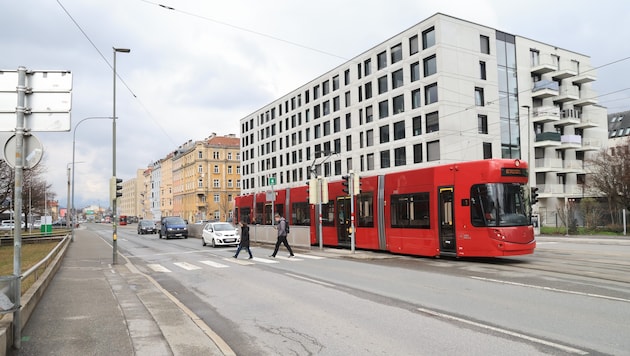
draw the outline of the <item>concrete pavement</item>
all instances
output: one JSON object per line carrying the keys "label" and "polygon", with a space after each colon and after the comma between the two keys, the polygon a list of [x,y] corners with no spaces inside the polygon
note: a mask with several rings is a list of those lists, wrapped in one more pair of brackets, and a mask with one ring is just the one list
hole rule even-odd
{"label": "concrete pavement", "polygon": [[112,265],[112,246],[95,233],[87,230],[77,229],[75,233],[75,241],[71,243],[60,267],[22,331],[21,349],[9,351],[10,355],[164,355],[230,355],[234,352],[201,320],[148,276],[141,273],[120,254],[117,265]]}

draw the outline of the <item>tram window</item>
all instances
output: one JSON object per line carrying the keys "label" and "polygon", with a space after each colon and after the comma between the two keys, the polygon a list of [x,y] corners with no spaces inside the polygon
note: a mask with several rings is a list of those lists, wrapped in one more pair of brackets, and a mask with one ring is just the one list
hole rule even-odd
{"label": "tram window", "polygon": [[413,228],[430,229],[429,192],[419,193],[400,195],[391,195],[391,226],[398,228]]}
{"label": "tram window", "polygon": [[294,225],[310,226],[311,219],[310,218],[310,208],[308,203],[304,202],[297,203],[293,203],[292,207],[291,216],[292,214],[292,219],[291,223]]}
{"label": "tram window", "polygon": [[236,217],[237,215],[240,220],[240,221],[244,221],[249,223],[252,222],[251,211],[251,209],[249,208],[240,208],[240,213],[237,209]]}
{"label": "tram window", "polygon": [[357,202],[357,211],[356,213],[358,218],[357,225],[359,227],[373,227],[374,225],[373,193],[363,193],[358,195]]}
{"label": "tram window", "polygon": [[257,203],[256,206],[255,219],[255,223],[258,224],[262,224],[263,222],[263,210],[264,204],[262,203]]}
{"label": "tram window", "polygon": [[523,226],[529,223],[527,218],[525,201],[523,197],[520,184],[480,184],[471,187],[471,202],[470,206],[471,218],[471,224],[478,227],[489,226]]}
{"label": "tram window", "polygon": [[335,225],[334,206],[334,201],[329,201],[328,203],[322,204],[322,225],[325,226],[333,226]]}

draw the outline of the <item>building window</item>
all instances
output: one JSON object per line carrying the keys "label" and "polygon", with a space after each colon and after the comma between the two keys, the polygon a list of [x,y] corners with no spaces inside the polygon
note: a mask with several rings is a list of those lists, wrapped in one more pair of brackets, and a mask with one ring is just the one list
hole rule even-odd
{"label": "building window", "polygon": [[412,124],[413,136],[417,136],[422,134],[421,125],[422,125],[421,120],[421,116],[417,116],[412,118]]}
{"label": "building window", "polygon": [[220,158],[220,153],[216,151],[214,151],[213,154],[213,159],[215,160],[219,160]]}
{"label": "building window", "polygon": [[350,135],[346,137],[346,151],[352,151],[352,136]]}
{"label": "building window", "polygon": [[203,188],[203,180],[204,179],[200,178],[198,180],[198,188]]}
{"label": "building window", "polygon": [[374,133],[372,129],[366,131],[366,147],[370,147],[374,145],[374,136],[373,138]]}
{"label": "building window", "polygon": [[221,202],[220,201],[220,195],[218,194],[214,194],[214,197],[213,198],[215,203]]}
{"label": "building window", "polygon": [[339,76],[337,75],[333,77],[332,82],[333,86],[332,90],[334,91],[339,89]]}
{"label": "building window", "polygon": [[416,89],[411,92],[412,100],[412,110],[421,106],[421,89]]}
{"label": "building window", "polygon": [[317,139],[321,137],[321,125],[319,124],[314,126],[314,133],[315,137],[313,138]]}
{"label": "building window", "polygon": [[438,90],[437,83],[435,83],[425,87],[425,105],[428,105],[434,103],[438,101]]}
{"label": "building window", "polygon": [[433,112],[426,115],[426,133],[429,133],[439,131],[439,117],[438,112]]}
{"label": "building window", "polygon": [[404,95],[402,94],[393,98],[393,106],[394,114],[396,114],[404,112]]}
{"label": "building window", "polygon": [[386,100],[379,102],[379,119],[381,119],[389,116],[388,107],[388,101]]}
{"label": "building window", "polygon": [[203,159],[203,151],[198,151],[198,159]]}
{"label": "building window", "polygon": [[333,131],[336,133],[340,131],[340,118],[338,117],[333,119]]}
{"label": "building window", "polygon": [[432,27],[422,32],[423,49],[426,49],[430,47],[435,45],[435,31],[434,27]]}
{"label": "building window", "polygon": [[367,170],[369,171],[374,170],[374,154],[372,153],[366,155],[366,160]]}
{"label": "building window", "polygon": [[483,134],[488,134],[488,127],[487,116],[485,115],[478,115],[478,133]]}
{"label": "building window", "polygon": [[199,164],[201,165],[198,165],[198,173],[203,173],[203,165]]}
{"label": "building window", "polygon": [[322,83],[322,96],[324,96],[328,94],[330,90],[330,85],[328,80],[327,80]]}
{"label": "building window", "polygon": [[340,109],[340,98],[341,97],[337,96],[333,98],[333,112],[339,111]]}
{"label": "building window", "polygon": [[213,188],[220,188],[220,183],[219,179],[214,179],[213,182]]}
{"label": "building window", "polygon": [[366,100],[371,98],[372,96],[372,82],[366,82],[364,88],[365,94],[365,98]]}
{"label": "building window", "polygon": [[485,80],[487,79],[486,70],[486,62],[482,61],[479,62],[480,72],[480,79]]}
{"label": "building window", "polygon": [[214,172],[216,174],[220,173],[219,167],[218,165],[214,165],[213,173]]}
{"label": "building window", "polygon": [[315,100],[319,98],[319,85],[315,85],[313,88],[313,99]]}
{"label": "building window", "polygon": [[491,159],[492,157],[492,144],[487,142],[484,142],[483,145],[483,158],[486,159]]}
{"label": "building window", "polygon": [[382,94],[387,92],[388,90],[387,76],[386,75],[379,78],[378,79],[378,94]]}
{"label": "building window", "polygon": [[415,144],[413,147],[414,158],[414,163],[420,163],[423,161],[422,152],[422,145],[420,142],[419,144]]}
{"label": "building window", "polygon": [[475,87],[475,105],[478,106],[485,106],[484,94],[484,90],[483,88]]}
{"label": "building window", "polygon": [[389,142],[389,125],[385,125],[380,127],[380,141],[381,145],[383,143]]}
{"label": "building window", "polygon": [[381,168],[389,168],[390,166],[390,150],[380,151],[380,158]]}
{"label": "building window", "polygon": [[365,121],[367,123],[369,123],[373,121],[373,107],[370,105],[365,108],[365,112],[366,116]]}
{"label": "building window", "polygon": [[391,52],[390,54],[391,58],[391,62],[392,64],[402,60],[402,44],[398,43],[400,44],[394,45],[396,46],[391,47]]}
{"label": "building window", "polygon": [[399,121],[394,123],[394,140],[398,140],[406,138],[405,137],[405,122],[403,121]]}
{"label": "building window", "polygon": [[428,142],[427,145],[427,161],[435,161],[440,159],[440,151],[439,140],[435,140],[437,141]]}
{"label": "building window", "polygon": [[345,119],[345,129],[351,129],[352,125],[351,124],[351,114],[349,113],[347,113]]}
{"label": "building window", "polygon": [[233,183],[232,179],[229,179],[227,182],[227,187],[229,188],[233,188]]}
{"label": "building window", "polygon": [[427,77],[436,73],[437,71],[436,57],[437,56],[433,55],[429,57],[428,57],[423,60],[424,70],[424,77]]}
{"label": "building window", "polygon": [[349,85],[350,83],[350,70],[348,69],[347,68],[344,72],[344,85]]}
{"label": "building window", "polygon": [[410,65],[411,79],[411,83],[420,79],[420,73],[419,62],[415,62]]}
{"label": "building window", "polygon": [[410,55],[412,55],[418,52],[419,51],[418,40],[418,36],[416,35],[409,39],[409,45]]}
{"label": "building window", "polygon": [[399,87],[403,86],[404,82],[403,77],[403,71],[404,70],[400,69],[392,73],[392,89],[395,89]]}
{"label": "building window", "polygon": [[386,51],[383,51],[377,55],[377,70],[380,70],[386,67],[387,65],[387,60]]}
{"label": "building window", "polygon": [[324,116],[330,114],[330,101],[327,100],[322,103],[322,108],[323,114]]}
{"label": "building window", "polygon": [[351,95],[350,91],[349,91],[345,93],[345,97],[344,99],[345,103],[345,107],[349,107],[351,104]]}
{"label": "building window", "polygon": [[395,166],[402,166],[406,165],[406,148],[404,147],[399,147],[394,150],[395,162]]}
{"label": "building window", "polygon": [[325,121],[323,125],[323,135],[326,136],[330,135],[331,132],[330,127],[330,123],[329,121]]}
{"label": "building window", "polygon": [[371,74],[371,59],[366,59],[364,62],[364,75],[367,76]]}
{"label": "building window", "polygon": [[486,54],[490,54],[490,43],[489,38],[488,36],[480,35],[480,49],[481,53]]}

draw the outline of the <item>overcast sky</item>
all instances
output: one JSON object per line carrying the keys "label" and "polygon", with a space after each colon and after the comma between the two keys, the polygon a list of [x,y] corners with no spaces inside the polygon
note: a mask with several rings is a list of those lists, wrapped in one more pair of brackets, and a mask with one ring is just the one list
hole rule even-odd
{"label": "overcast sky", "polygon": [[[112,47],[130,48],[132,53],[117,53],[117,70],[123,81],[117,83],[117,176],[126,180],[135,177],[135,171],[161,158],[188,140],[200,140],[214,132],[220,135],[239,134],[239,120],[268,103],[438,12],[588,55],[594,67],[600,67],[594,86],[600,96],[599,102],[611,112],[630,110],[630,60],[623,60],[630,56],[630,4],[620,1],[529,1],[515,2],[502,0],[470,1],[379,0],[319,1],[282,0],[154,0],[5,0],[0,8],[0,70],[16,70],[20,65],[32,70],[70,70],[73,76],[71,128],[85,117],[112,117]],[[108,206],[108,180],[112,173],[112,120],[86,120],[76,131],[75,204],[80,207],[92,204]],[[65,207],[67,199],[67,167],[72,161],[73,132],[35,133],[44,146],[43,164],[60,204]]]}

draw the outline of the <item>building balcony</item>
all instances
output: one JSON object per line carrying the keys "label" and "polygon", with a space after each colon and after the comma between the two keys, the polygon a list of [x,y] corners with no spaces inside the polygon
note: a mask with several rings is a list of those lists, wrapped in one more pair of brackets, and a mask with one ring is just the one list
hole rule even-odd
{"label": "building balcony", "polygon": [[532,91],[532,97],[538,99],[546,99],[544,98],[554,97],[559,95],[559,86],[557,82],[546,80],[540,80],[542,81],[535,82]]}
{"label": "building balcony", "polygon": [[535,140],[534,147],[557,147],[561,146],[561,134],[556,132],[545,132],[536,135]]}
{"label": "building balcony", "polygon": [[564,165],[563,170],[564,173],[576,173],[581,174],[585,173],[584,166],[584,162],[581,160],[564,160],[563,165]]}
{"label": "building balcony", "polygon": [[571,80],[574,85],[578,84],[582,84],[595,81],[597,79],[595,75],[593,74],[578,74]]}
{"label": "building balcony", "polygon": [[563,164],[562,159],[558,158],[540,158],[535,160],[535,165],[534,169],[536,173],[557,172],[561,172],[563,169]]}
{"label": "building balcony", "polygon": [[545,123],[557,121],[560,119],[560,110],[555,107],[540,107],[533,110],[531,121],[535,123]]}
{"label": "building balcony", "polygon": [[578,89],[576,87],[573,86],[569,87],[563,88],[556,97],[552,98],[555,103],[564,103],[570,101],[578,100],[580,98]]}
{"label": "building balcony", "polygon": [[583,138],[582,141],[582,145],[581,147],[576,149],[578,151],[596,151],[600,150],[603,146],[602,145],[602,141],[598,139],[588,138]]}
{"label": "building balcony", "polygon": [[548,63],[541,63],[533,64],[531,69],[531,73],[537,75],[541,75],[552,72],[557,70],[557,65],[555,65],[550,62]]}
{"label": "building balcony", "polygon": [[587,128],[591,128],[600,126],[590,115],[582,113],[581,117],[580,118],[580,122],[575,125],[576,128],[582,128],[580,129]]}
{"label": "building balcony", "polygon": [[570,69],[559,69],[561,70],[554,71],[551,75],[553,80],[556,81],[560,81],[567,78],[574,77],[577,75],[577,71]]}
{"label": "building balcony", "polygon": [[561,111],[561,118],[554,124],[559,126],[576,125],[580,123],[581,111],[576,109],[566,109]]}
{"label": "building balcony", "polygon": [[579,93],[581,94],[580,98],[573,102],[574,107],[580,107],[589,105],[593,105],[597,104],[597,100],[596,98],[597,96],[595,92],[590,90],[583,90]]}
{"label": "building balcony", "polygon": [[579,135],[562,135],[561,138],[561,146],[556,149],[577,149],[581,147],[582,145],[582,137]]}

